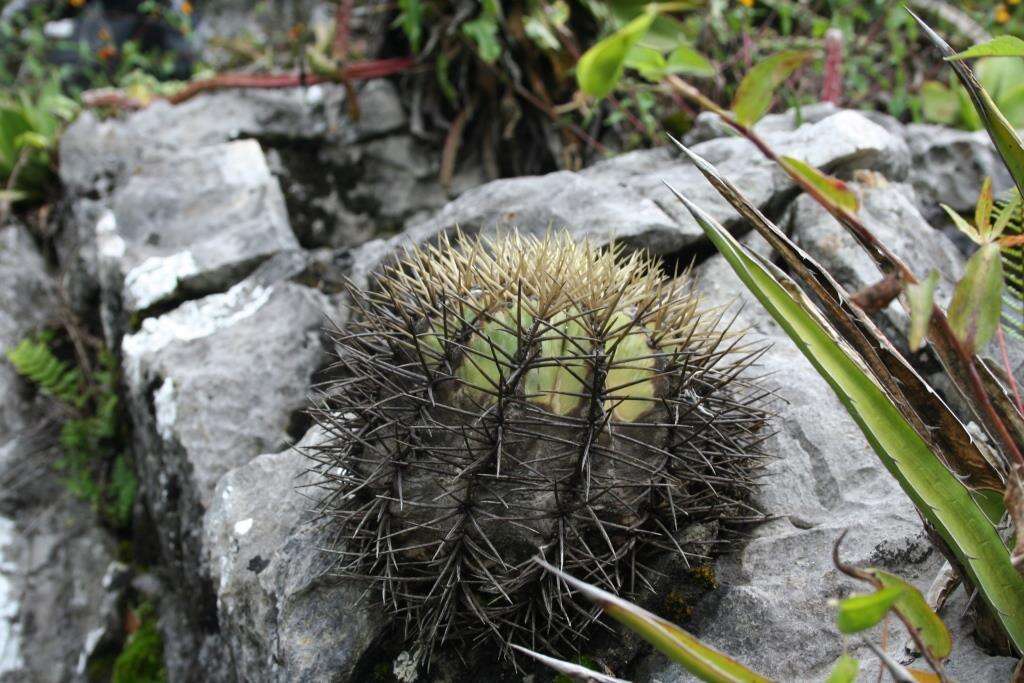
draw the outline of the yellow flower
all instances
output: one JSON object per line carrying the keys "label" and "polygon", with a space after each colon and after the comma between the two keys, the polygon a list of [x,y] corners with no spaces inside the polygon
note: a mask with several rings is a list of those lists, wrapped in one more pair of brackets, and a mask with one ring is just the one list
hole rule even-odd
{"label": "yellow flower", "polygon": [[750,8],[754,6],[756,0],[740,0],[741,4],[742,4],[746,7]]}
{"label": "yellow flower", "polygon": [[1001,24],[1005,24],[1011,19],[1011,15],[1009,10],[1005,4],[1000,4],[995,11],[995,21]]}
{"label": "yellow flower", "polygon": [[69,4],[71,7],[78,8],[79,8],[85,5],[85,0],[69,0]]}
{"label": "yellow flower", "polygon": [[180,9],[183,14],[187,16],[191,15],[193,11],[193,7],[191,3],[187,0],[185,0],[182,4]]}
{"label": "yellow flower", "polygon": [[1010,5],[1016,5],[1020,4],[1021,0],[1007,0],[1007,3]]}

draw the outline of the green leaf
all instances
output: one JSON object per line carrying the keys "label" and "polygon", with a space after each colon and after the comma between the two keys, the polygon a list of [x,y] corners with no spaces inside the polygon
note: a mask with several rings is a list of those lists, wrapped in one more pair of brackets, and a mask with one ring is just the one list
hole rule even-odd
{"label": "green leaf", "polygon": [[934,294],[939,278],[939,273],[933,269],[923,281],[909,284],[905,288],[910,316],[910,324],[908,334],[908,345],[911,351],[916,352],[922,347],[934,307]]}
{"label": "green leaf", "polygon": [[946,204],[939,204],[946,212],[957,228],[974,242],[979,245],[983,245],[984,241],[978,230],[957,212]]}
{"label": "green leaf", "polygon": [[832,388],[881,460],[954,556],[1015,645],[1024,647],[1024,577],[1017,573],[999,533],[965,487],[928,446],[864,367],[860,359],[841,341],[800,289],[780,269],[746,250],[727,230],[695,205],[676,193],[739,277]]}
{"label": "green leaf", "polygon": [[621,78],[628,53],[646,34],[656,14],[649,12],[644,12],[615,33],[594,45],[582,55],[577,65],[577,80],[581,89],[586,93],[595,97],[605,97],[613,91]]}
{"label": "green leaf", "polygon": [[994,196],[992,188],[992,182],[990,177],[986,177],[983,183],[975,209],[975,225],[984,244],[991,241],[991,220],[994,201]]}
{"label": "green leaf", "polygon": [[683,629],[629,602],[580,580],[535,557],[536,562],[596,604],[606,613],[642,637],[667,656],[704,681],[711,683],[771,683],[769,679],[749,669],[730,657],[703,643]]}
{"label": "green leaf", "polygon": [[927,121],[947,125],[952,125],[958,121],[960,110],[960,99],[958,94],[945,85],[935,81],[927,81],[922,84],[919,94],[921,98],[923,115]]}
{"label": "green leaf", "polygon": [[691,46],[683,44],[673,49],[667,59],[667,72],[675,74],[686,74],[705,77],[715,75],[715,68],[707,58]]}
{"label": "green leaf", "polygon": [[854,634],[870,628],[879,623],[900,596],[902,591],[899,587],[887,587],[870,594],[853,596],[840,601],[837,608],[836,623],[841,632],[847,634]]}
{"label": "green leaf", "polygon": [[857,197],[843,181],[823,173],[814,167],[796,158],[784,156],[780,160],[784,167],[800,176],[816,188],[826,200],[850,213],[856,213],[859,208],[859,202]]}
{"label": "green leaf", "polygon": [[462,25],[462,33],[475,42],[478,55],[485,62],[492,65],[502,53],[502,46],[498,39],[499,25],[496,17],[486,14]]}
{"label": "green leaf", "polygon": [[859,661],[847,654],[843,654],[836,662],[828,678],[826,679],[826,683],[855,683],[859,670]]}
{"label": "green leaf", "polygon": [[663,78],[666,72],[667,63],[664,57],[657,50],[639,45],[634,45],[626,55],[625,66],[638,71],[643,78],[652,82],[658,82]]}
{"label": "green leaf", "polygon": [[974,46],[962,52],[946,57],[947,60],[958,60],[979,57],[1024,57],[1024,40],[1012,35],[1002,35],[985,42]]}
{"label": "green leaf", "polygon": [[809,60],[811,53],[802,51],[783,51],[765,59],[753,67],[741,81],[732,104],[732,109],[739,123],[746,125],[753,124],[767,112],[776,89],[783,83],[800,67]]}
{"label": "green leaf", "polygon": [[956,286],[948,313],[949,323],[955,335],[972,353],[983,348],[991,339],[999,322],[1001,311],[1003,276],[1001,255],[999,244],[985,244],[968,260],[963,277]]}
{"label": "green leaf", "polygon": [[941,619],[928,604],[925,598],[917,588],[900,577],[884,570],[872,569],[869,572],[887,588],[899,588],[900,594],[894,605],[895,609],[917,630],[919,638],[937,659],[945,659],[950,655],[952,648],[952,637]]}
{"label": "green leaf", "polygon": [[418,53],[421,47],[423,14],[423,4],[421,0],[398,0],[399,14],[394,23],[401,27],[407,38],[414,53]]}

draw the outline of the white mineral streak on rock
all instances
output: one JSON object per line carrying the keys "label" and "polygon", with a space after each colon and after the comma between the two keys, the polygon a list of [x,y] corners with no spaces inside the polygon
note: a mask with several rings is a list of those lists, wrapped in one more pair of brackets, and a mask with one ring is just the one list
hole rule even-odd
{"label": "white mineral streak on rock", "polygon": [[224,293],[211,295],[199,300],[186,302],[171,312],[159,317],[146,319],[137,333],[124,336],[122,348],[128,380],[137,388],[141,384],[141,359],[152,355],[172,342],[185,342],[206,337],[221,329],[229,327],[255,314],[269,299],[273,289],[241,283]]}
{"label": "white mineral streak on rock", "polygon": [[117,224],[115,214],[108,210],[101,215],[96,224],[95,231],[98,251],[101,257],[113,259],[118,259],[124,256],[126,249],[125,241],[117,233]]}
{"label": "white mineral streak on rock", "polygon": [[12,583],[11,577],[17,569],[16,564],[7,556],[15,539],[15,526],[12,520],[0,516],[0,677],[7,673],[17,672],[24,667],[21,651],[21,637],[20,628],[16,621],[19,610],[19,602]]}
{"label": "white mineral streak on rock", "polygon": [[142,310],[173,294],[177,289],[181,281],[198,274],[200,270],[191,252],[187,250],[167,256],[150,257],[127,273],[124,284],[124,296],[126,307],[131,310]]}
{"label": "white mineral streak on rock", "polygon": [[174,433],[174,427],[177,415],[177,406],[174,379],[167,377],[154,395],[155,420],[158,433],[166,441],[172,441]]}
{"label": "white mineral streak on rock", "polygon": [[235,523],[234,528],[235,535],[244,536],[251,530],[254,521],[252,517],[242,520]]}

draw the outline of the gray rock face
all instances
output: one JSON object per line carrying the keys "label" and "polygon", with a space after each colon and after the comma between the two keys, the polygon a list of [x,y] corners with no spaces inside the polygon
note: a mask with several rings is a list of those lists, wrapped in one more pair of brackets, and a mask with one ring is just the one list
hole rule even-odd
{"label": "gray rock face", "polygon": [[140,331],[125,337],[122,345],[129,406],[135,428],[137,467],[150,512],[155,519],[165,567],[186,608],[185,622],[194,633],[210,635],[215,629],[215,611],[203,550],[202,521],[219,479],[228,471],[248,461],[258,452],[278,450],[288,445],[297,414],[305,405],[312,375],[320,365],[323,353],[320,332],[328,306],[321,293],[287,281],[264,286],[247,280],[225,292],[187,303],[162,316],[145,320]]}
{"label": "gray rock face", "polygon": [[970,132],[923,124],[907,125],[905,135],[913,160],[908,178],[917,194],[922,211],[929,220],[945,220],[939,202],[944,203],[959,211],[972,211],[976,203],[979,189],[985,177],[992,177],[994,186],[998,191],[1012,187],[1012,181],[985,131]]}
{"label": "gray rock face", "polygon": [[125,325],[117,316],[126,317],[168,301],[226,288],[275,252],[299,247],[287,219],[283,197],[257,142],[249,140],[206,147],[140,166],[113,195],[110,211],[102,214],[96,224],[96,239],[104,298],[104,323],[110,342],[117,343],[116,331]]}
{"label": "gray rock face", "polygon": [[97,527],[90,507],[74,498],[51,469],[56,455],[54,409],[19,377],[3,355],[23,339],[58,320],[56,289],[45,261],[26,228],[11,225],[0,229],[0,364],[0,520],[0,680],[52,682],[85,680],[81,652],[100,642],[106,626],[102,607],[107,593],[101,581],[114,553],[114,541]]}
{"label": "gray rock face", "polygon": [[56,320],[56,292],[46,264],[27,229],[20,226],[11,225],[0,229],[0,292],[0,364],[0,391],[5,398],[0,404],[0,434],[6,438],[25,428],[33,417],[25,411],[29,406],[17,397],[25,392],[25,387],[3,355],[31,333]]}
{"label": "gray rock face", "polygon": [[[313,483],[307,471],[308,461],[294,449],[279,453],[262,455],[222,477],[205,520],[206,545],[214,581],[221,629],[232,649],[238,679],[248,681],[311,681],[348,679],[360,656],[378,634],[382,616],[360,600],[363,588],[349,582],[341,583],[324,576],[331,558],[318,549],[321,531],[309,522],[313,503],[301,487]],[[322,432],[315,426],[297,446],[298,450],[322,439]]]}
{"label": "gray rock face", "polygon": [[[675,187],[728,226],[736,225],[740,218],[689,163],[682,161],[668,148],[632,152],[601,162],[579,173],[560,172],[542,176],[496,181],[464,193],[429,220],[412,226],[390,241],[389,249],[429,241],[441,233],[459,229],[468,234],[514,228],[535,234],[562,228],[600,244],[616,241],[666,256],[704,242],[703,232],[665,186]],[[792,131],[781,124],[766,137],[781,154],[794,156],[831,172],[845,173],[857,168],[879,170],[898,178],[905,175],[910,158],[902,140],[855,112],[842,111]],[[771,213],[778,210],[795,190],[787,177],[743,138],[717,138],[696,145],[693,149],[713,163],[758,206]],[[369,252],[379,251],[379,246],[366,245]]]}

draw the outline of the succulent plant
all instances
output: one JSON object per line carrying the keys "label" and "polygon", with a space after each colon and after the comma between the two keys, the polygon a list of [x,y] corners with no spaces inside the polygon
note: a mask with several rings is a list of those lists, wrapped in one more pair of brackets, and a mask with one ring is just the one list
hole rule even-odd
{"label": "succulent plant", "polygon": [[[762,351],[723,324],[721,311],[701,311],[687,276],[668,280],[649,256],[577,243],[563,232],[541,239],[514,234],[494,241],[466,240],[413,250],[382,274],[371,291],[351,290],[355,322],[335,333],[338,379],[326,385],[317,415],[331,437],[309,452],[322,476],[322,508],[336,526],[338,573],[376,581],[385,607],[403,622],[414,647],[427,657],[441,641],[472,643],[493,639],[509,654],[508,643],[539,645],[557,652],[571,651],[580,629],[595,612],[530,558],[540,556],[611,591],[636,595],[652,585],[657,560],[673,553],[684,563],[699,561],[702,548],[687,544],[683,533],[694,524],[722,530],[758,515],[748,502],[760,466],[767,392],[745,372]],[[720,533],[711,545],[727,541],[731,534]]]}

